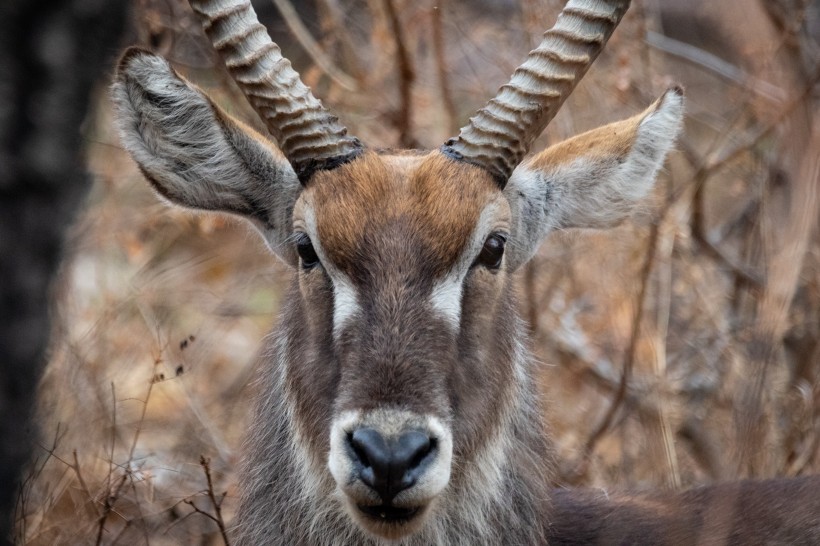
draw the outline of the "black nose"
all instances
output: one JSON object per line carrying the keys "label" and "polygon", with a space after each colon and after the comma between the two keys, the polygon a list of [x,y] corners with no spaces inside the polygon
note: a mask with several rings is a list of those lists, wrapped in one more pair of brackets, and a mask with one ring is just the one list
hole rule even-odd
{"label": "black nose", "polygon": [[424,469],[434,457],[435,441],[426,434],[417,430],[405,432],[396,437],[386,439],[382,434],[372,428],[360,428],[348,435],[351,455],[354,465],[360,479],[378,493],[385,504],[389,504],[398,493],[414,485]]}

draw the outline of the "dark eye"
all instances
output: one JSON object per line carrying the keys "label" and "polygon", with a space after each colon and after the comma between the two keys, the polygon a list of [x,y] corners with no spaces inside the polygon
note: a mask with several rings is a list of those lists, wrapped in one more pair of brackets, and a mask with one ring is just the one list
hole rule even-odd
{"label": "dark eye", "polygon": [[481,265],[489,269],[494,270],[498,269],[501,265],[503,257],[506,240],[504,235],[497,233],[493,233],[486,239],[482,249],[475,262],[477,265]]}
{"label": "dark eye", "polygon": [[310,239],[307,235],[302,233],[298,235],[296,242],[296,246],[302,265],[303,269],[310,269],[319,264],[319,259]]}

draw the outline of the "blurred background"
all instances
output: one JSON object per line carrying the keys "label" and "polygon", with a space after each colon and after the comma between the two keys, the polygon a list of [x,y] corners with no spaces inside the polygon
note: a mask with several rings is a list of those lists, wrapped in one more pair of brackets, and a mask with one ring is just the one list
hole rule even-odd
{"label": "blurred background", "polygon": [[[638,113],[675,82],[685,86],[687,99],[686,127],[649,200],[632,220],[609,232],[569,231],[553,234],[519,276],[521,311],[530,327],[547,409],[544,421],[554,436],[561,462],[555,473],[556,484],[638,489],[682,487],[749,476],[800,475],[820,471],[820,90],[820,4],[811,0],[633,0],[632,7],[593,68],[537,143],[537,150],[588,129]],[[94,182],[70,230],[53,302],[50,349],[36,407],[41,432],[18,499],[15,537],[20,544],[222,544],[235,507],[235,469],[247,420],[258,343],[278,320],[279,301],[291,273],[269,253],[249,226],[228,216],[189,213],[160,203],[119,143],[107,98],[111,70],[98,76],[80,140]],[[373,147],[437,147],[493,96],[554,21],[564,2],[557,0],[276,0],[254,2],[261,20],[306,82],[357,136]],[[265,131],[216,59],[184,0],[134,0],[120,45],[140,44],[162,54],[230,113]]]}

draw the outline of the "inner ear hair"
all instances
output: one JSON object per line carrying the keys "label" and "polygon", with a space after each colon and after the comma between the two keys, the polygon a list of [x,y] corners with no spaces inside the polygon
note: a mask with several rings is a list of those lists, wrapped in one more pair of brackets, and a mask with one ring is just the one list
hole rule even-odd
{"label": "inner ear hair", "polygon": [[282,257],[294,254],[284,243],[289,229],[293,205],[301,190],[301,185],[287,160],[270,141],[244,124],[232,118],[215,105],[207,95],[178,75],[165,59],[142,49],[131,48],[122,56],[112,90],[122,142],[158,193],[169,201],[188,208],[233,213],[249,219],[261,230],[271,247]]}
{"label": "inner ear hair", "polygon": [[592,130],[544,150],[515,170],[505,190],[512,207],[514,229],[511,261],[516,267],[530,258],[544,236],[553,230],[576,227],[585,228],[606,228],[616,225],[632,214],[637,204],[652,190],[657,173],[674,144],[682,125],[684,99],[681,87],[672,87],[652,105],[639,115]]}

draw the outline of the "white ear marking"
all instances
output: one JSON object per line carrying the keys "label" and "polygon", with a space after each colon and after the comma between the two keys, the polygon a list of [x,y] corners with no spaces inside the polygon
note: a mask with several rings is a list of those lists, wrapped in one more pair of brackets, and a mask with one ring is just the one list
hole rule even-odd
{"label": "white ear marking", "polygon": [[542,238],[553,229],[577,227],[588,228],[605,228],[615,225],[631,214],[636,204],[650,192],[656,177],[681,128],[683,116],[683,94],[679,86],[670,89],[643,113],[635,117],[590,131],[548,149],[515,170],[504,192],[510,202],[513,215],[513,235],[508,256],[512,270],[526,262],[535,252]]}

